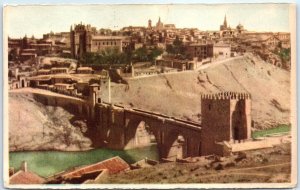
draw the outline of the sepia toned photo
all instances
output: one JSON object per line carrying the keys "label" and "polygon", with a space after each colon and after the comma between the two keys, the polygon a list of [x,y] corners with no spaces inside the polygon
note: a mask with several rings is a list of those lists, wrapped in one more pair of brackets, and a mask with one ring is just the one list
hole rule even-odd
{"label": "sepia toned photo", "polygon": [[297,172],[296,100],[295,5],[291,4],[117,4],[88,5],[8,5],[4,7],[3,39],[4,43],[4,133],[4,185],[11,188],[137,188],[231,188],[295,187]]}

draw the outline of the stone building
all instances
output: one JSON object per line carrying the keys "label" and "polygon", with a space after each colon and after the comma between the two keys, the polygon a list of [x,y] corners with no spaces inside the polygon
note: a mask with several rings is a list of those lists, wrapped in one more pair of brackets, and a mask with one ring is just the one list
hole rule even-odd
{"label": "stone building", "polygon": [[70,33],[71,54],[73,58],[81,58],[88,52],[99,52],[109,48],[119,50],[121,53],[122,49],[122,40],[123,38],[119,36],[107,36],[97,32],[96,28],[89,25],[78,24],[73,28],[71,25],[70,32]]}
{"label": "stone building", "polygon": [[246,31],[243,25],[240,23],[235,27],[237,28],[231,28],[227,22],[227,20],[226,15],[225,15],[223,24],[221,25],[220,26],[220,36],[225,37],[230,37],[235,36],[241,34],[242,34]]}
{"label": "stone building", "polygon": [[223,155],[219,152],[224,150],[217,144],[224,141],[231,142],[240,142],[251,138],[251,98],[250,94],[246,93],[228,92],[221,92],[223,93],[202,95],[201,100],[202,129],[201,133],[202,135],[201,142],[201,151],[202,155],[216,154]]}
{"label": "stone building", "polygon": [[17,60],[22,62],[26,62],[28,60],[32,60],[38,56],[42,56],[50,54],[57,54],[62,52],[62,47],[55,42],[48,39],[47,40],[43,39],[38,39],[33,36],[29,39],[25,34],[25,37],[19,39],[15,39],[8,37],[8,50],[9,60]]}
{"label": "stone building", "polygon": [[186,51],[185,53],[188,59],[193,60],[196,56],[200,62],[203,59],[209,58],[213,57],[213,44],[198,43],[194,43],[186,46]]}
{"label": "stone building", "polygon": [[213,45],[213,55],[216,57],[226,58],[231,56],[231,48],[230,44],[221,43],[217,43]]}
{"label": "stone building", "polygon": [[91,25],[84,25],[81,23],[82,24],[75,25],[74,30],[72,26],[71,26],[70,30],[70,34],[71,54],[74,59],[75,58],[83,57],[83,56],[86,52],[90,52],[91,48],[91,41],[92,35],[95,35],[96,33],[97,32],[95,27],[91,27]]}
{"label": "stone building", "polygon": [[109,48],[117,50],[117,51],[122,52],[122,43],[123,37],[117,36],[92,36],[91,43],[91,47],[90,52],[100,52],[104,50]]}
{"label": "stone building", "polygon": [[236,28],[238,34],[241,34],[245,32],[247,30],[245,30],[243,25],[239,23]]}
{"label": "stone building", "polygon": [[92,74],[93,73],[93,69],[90,67],[79,67],[78,69],[77,67],[77,72],[75,73],[80,74]]}
{"label": "stone building", "polygon": [[9,77],[9,89],[13,89],[24,88],[29,86],[29,82],[27,78],[29,74],[28,72],[21,72],[20,73],[19,68],[16,68],[14,72],[14,77]]}
{"label": "stone building", "polygon": [[53,43],[58,45],[63,48],[70,48],[70,32],[61,32],[55,33],[51,31],[50,33],[44,34],[43,35],[43,40],[45,41],[49,41],[53,42]]}

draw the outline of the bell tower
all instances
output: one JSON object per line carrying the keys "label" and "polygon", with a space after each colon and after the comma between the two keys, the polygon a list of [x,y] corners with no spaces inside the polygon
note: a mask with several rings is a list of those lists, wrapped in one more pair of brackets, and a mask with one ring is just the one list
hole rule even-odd
{"label": "bell tower", "polygon": [[148,28],[151,29],[152,27],[152,22],[150,18],[148,21]]}
{"label": "bell tower", "polygon": [[225,27],[223,28],[227,28],[227,21],[226,14],[225,14],[223,26]]}

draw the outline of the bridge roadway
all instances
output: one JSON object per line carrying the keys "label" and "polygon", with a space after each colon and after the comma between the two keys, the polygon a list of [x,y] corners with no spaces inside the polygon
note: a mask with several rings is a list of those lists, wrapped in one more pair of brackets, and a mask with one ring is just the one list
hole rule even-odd
{"label": "bridge roadway", "polygon": [[[160,113],[147,111],[141,109],[135,108],[127,108],[124,106],[116,104],[112,105],[115,106],[117,108],[124,109],[124,111],[139,115],[153,119],[161,120],[162,121],[171,123],[175,124],[175,123],[194,130],[199,131],[201,130],[201,124],[196,122],[184,120],[173,117],[168,116]],[[111,105],[109,103],[103,102],[103,104],[107,105]]]}

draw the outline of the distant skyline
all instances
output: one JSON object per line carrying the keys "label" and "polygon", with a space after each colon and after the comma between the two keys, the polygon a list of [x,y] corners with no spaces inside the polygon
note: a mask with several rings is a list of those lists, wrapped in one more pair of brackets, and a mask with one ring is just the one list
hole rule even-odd
{"label": "distant skyline", "polygon": [[152,25],[155,25],[159,17],[164,24],[175,24],[177,28],[197,28],[202,31],[211,30],[219,30],[219,26],[223,23],[225,13],[227,17],[227,23],[234,29],[240,22],[248,31],[260,31],[285,32],[289,31],[289,4],[225,4],[215,5],[193,4],[189,5],[181,4],[179,5],[82,5],[38,6],[10,6],[5,8],[4,13],[4,29],[10,37],[17,38],[25,35],[29,36],[42,37],[42,35],[51,31],[56,32],[66,32],[70,30],[70,26],[81,22],[85,24],[90,24],[98,29],[103,28],[108,28],[113,30],[117,30],[127,26],[147,26],[149,18],[152,20]]}

